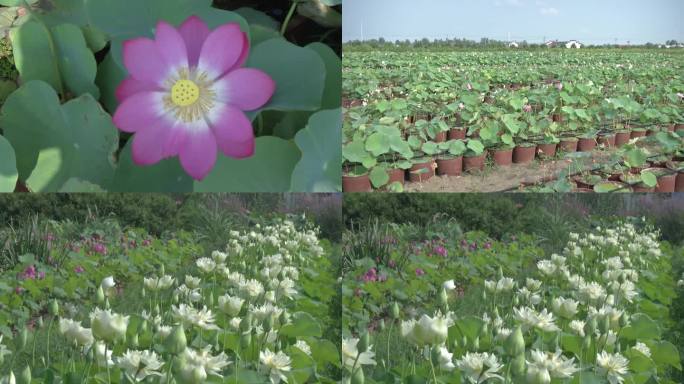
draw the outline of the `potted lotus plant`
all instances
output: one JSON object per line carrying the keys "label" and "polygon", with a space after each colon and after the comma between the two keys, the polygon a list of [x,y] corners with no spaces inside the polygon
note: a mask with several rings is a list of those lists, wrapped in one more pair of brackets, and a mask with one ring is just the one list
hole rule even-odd
{"label": "potted lotus plant", "polygon": [[437,166],[433,157],[433,156],[439,152],[438,144],[432,141],[427,141],[421,145],[421,152],[423,156],[419,156],[412,159],[412,165],[409,171],[409,178],[411,182],[420,182],[425,181],[431,178],[435,175],[435,170]]}
{"label": "potted lotus plant", "polygon": [[342,184],[344,192],[370,192],[372,189],[368,173],[368,169],[372,167],[376,164],[376,159],[369,154],[365,147],[365,143],[363,139],[356,139],[345,144],[342,149],[343,159],[343,169]]}
{"label": "potted lotus plant", "polygon": [[436,160],[437,164],[437,173],[440,175],[453,176],[457,176],[461,175],[463,168],[463,156],[467,149],[463,140],[449,140],[438,145],[439,153]]}
{"label": "potted lotus plant", "polygon": [[467,149],[464,155],[463,164],[464,168],[464,172],[467,172],[477,170],[482,171],[484,170],[485,158],[484,150],[485,148],[481,141],[476,139],[468,139],[466,146]]}

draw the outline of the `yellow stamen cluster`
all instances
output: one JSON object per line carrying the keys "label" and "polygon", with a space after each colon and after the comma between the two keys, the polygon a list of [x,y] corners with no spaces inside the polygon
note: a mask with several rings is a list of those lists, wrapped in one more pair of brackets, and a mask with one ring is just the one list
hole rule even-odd
{"label": "yellow stamen cluster", "polygon": [[171,91],[164,99],[164,104],[165,108],[175,114],[176,118],[181,121],[188,123],[196,121],[203,118],[206,114],[214,105],[215,93],[211,86],[212,84],[205,73],[199,72],[185,68],[178,72],[176,76],[171,77],[167,82],[167,86]]}

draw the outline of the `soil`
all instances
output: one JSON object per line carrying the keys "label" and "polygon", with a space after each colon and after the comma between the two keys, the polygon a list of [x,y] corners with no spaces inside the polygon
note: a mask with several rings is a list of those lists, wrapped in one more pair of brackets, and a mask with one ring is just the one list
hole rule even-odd
{"label": "soil", "polygon": [[605,151],[595,151],[588,153],[586,158],[558,158],[542,161],[536,160],[531,163],[523,164],[513,164],[504,168],[488,167],[483,173],[455,177],[441,176],[436,176],[422,183],[406,183],[405,192],[500,192],[520,188],[525,185],[541,184],[557,178],[561,171],[567,170],[570,165],[575,172],[592,169],[598,164],[607,160],[614,151],[607,150]]}

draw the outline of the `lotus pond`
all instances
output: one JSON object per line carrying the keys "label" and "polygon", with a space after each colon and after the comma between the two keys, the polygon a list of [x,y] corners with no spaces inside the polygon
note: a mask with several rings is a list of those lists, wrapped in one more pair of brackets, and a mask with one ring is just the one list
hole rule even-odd
{"label": "lotus pond", "polygon": [[91,220],[86,226],[70,221],[34,224],[26,230],[16,227],[1,229],[3,244],[0,280],[0,373],[3,383],[49,382],[54,383],[335,383],[340,372],[339,337],[339,290],[332,258],[337,252],[328,240],[319,238],[317,227],[304,217],[298,215],[287,218],[250,217],[249,225],[233,225],[219,250],[203,246],[207,234],[173,231],[156,238],[142,229],[120,227],[115,219]]}

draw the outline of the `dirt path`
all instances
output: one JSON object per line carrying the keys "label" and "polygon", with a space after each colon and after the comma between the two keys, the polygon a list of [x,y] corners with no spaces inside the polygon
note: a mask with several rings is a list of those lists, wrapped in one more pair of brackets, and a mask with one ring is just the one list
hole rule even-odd
{"label": "dirt path", "polygon": [[575,173],[592,169],[598,164],[606,162],[615,151],[611,150],[569,154],[564,157],[540,161],[540,159],[528,164],[513,164],[507,167],[488,166],[484,172],[456,177],[436,176],[422,183],[406,183],[405,192],[498,192],[518,188],[524,185],[539,184],[555,180],[562,171],[569,171]]}

